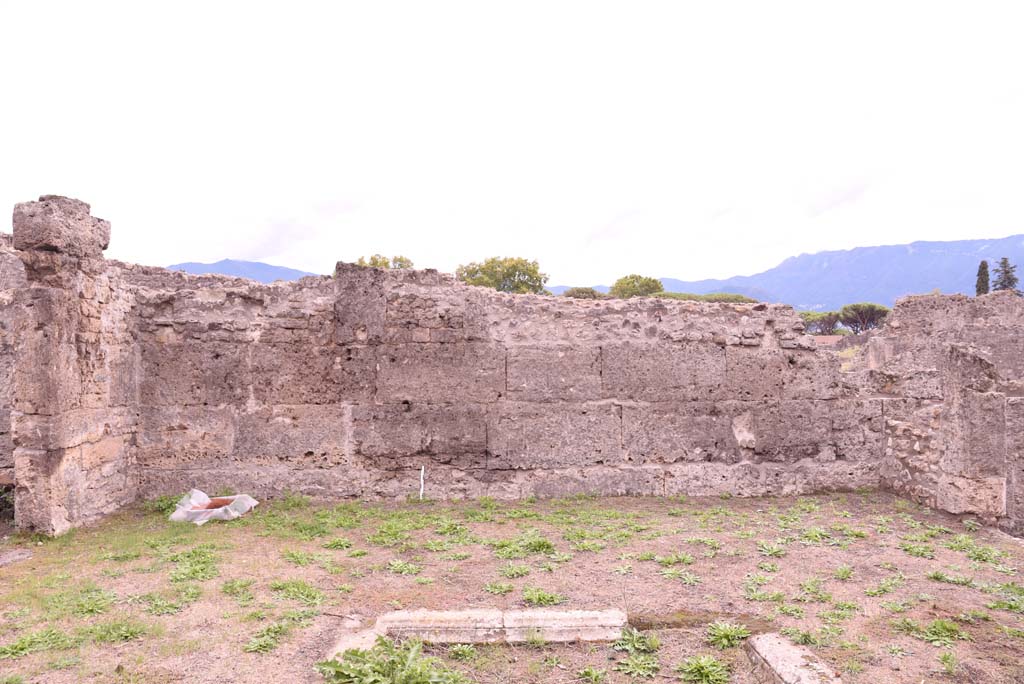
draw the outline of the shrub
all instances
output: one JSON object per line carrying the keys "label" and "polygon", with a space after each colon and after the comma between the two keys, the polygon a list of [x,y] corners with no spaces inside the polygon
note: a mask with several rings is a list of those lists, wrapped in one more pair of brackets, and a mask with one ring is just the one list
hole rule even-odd
{"label": "shrub", "polygon": [[662,291],[663,287],[659,279],[632,274],[619,279],[611,286],[610,293],[613,297],[620,298],[630,298],[640,296],[649,296]]}
{"label": "shrub", "polygon": [[481,263],[475,262],[458,266],[456,270],[456,278],[470,285],[489,287],[508,293],[543,293],[548,276],[540,272],[538,262],[522,258],[506,257],[492,257]]}
{"label": "shrub", "polygon": [[599,299],[604,297],[604,295],[592,287],[574,287],[566,289],[561,295],[565,297],[577,299]]}

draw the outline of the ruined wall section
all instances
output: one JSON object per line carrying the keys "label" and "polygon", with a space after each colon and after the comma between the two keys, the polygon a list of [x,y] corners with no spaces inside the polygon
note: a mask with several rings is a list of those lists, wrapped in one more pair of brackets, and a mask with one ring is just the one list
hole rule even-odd
{"label": "ruined wall section", "polygon": [[109,240],[109,223],[90,216],[88,204],[65,198],[45,196],[38,201],[16,205],[13,220],[13,246],[24,267],[25,283],[18,288],[12,304],[23,318],[11,380],[13,445],[16,487],[16,524],[54,534],[113,511],[136,498],[132,478],[132,451],[135,416],[136,353],[127,317],[133,300],[114,270],[109,270],[101,254]]}
{"label": "ruined wall section", "polygon": [[976,513],[1020,534],[1024,520],[1024,492],[1020,486],[1022,461],[1022,380],[1024,376],[1024,298],[1006,292],[977,297],[932,295],[908,297],[898,302],[884,331],[869,341],[861,362],[860,386],[863,395],[882,398],[886,425],[886,456],[882,471],[883,486],[932,506],[957,513]]}
{"label": "ruined wall section", "polygon": [[816,351],[790,307],[707,304],[646,299],[594,302],[538,296],[507,295],[464,285],[433,271],[385,271],[340,264],[334,277],[263,286],[226,279],[210,282],[146,268],[125,276],[138,293],[134,317],[140,358],[138,469],[141,486],[149,493],[176,492],[187,486],[240,488],[260,494],[294,490],[318,496],[401,496],[418,491],[421,466],[426,468],[426,492],[434,497],[556,495],[585,491],[608,494],[788,493],[877,485],[881,440],[881,406],[839,385],[838,360],[829,352]]}

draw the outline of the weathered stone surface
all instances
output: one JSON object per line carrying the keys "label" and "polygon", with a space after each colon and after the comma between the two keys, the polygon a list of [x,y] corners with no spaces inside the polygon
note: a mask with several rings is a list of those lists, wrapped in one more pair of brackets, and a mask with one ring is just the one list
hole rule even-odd
{"label": "weathered stone surface", "polygon": [[759,684],[841,684],[841,678],[805,647],[795,645],[787,639],[776,633],[765,633],[749,638],[744,647],[752,666],[752,672]]}
{"label": "weathered stone surface", "polygon": [[696,342],[680,344],[613,344],[602,347],[602,379],[605,395],[623,399],[647,401],[705,401],[723,398],[722,387],[725,379],[726,353],[724,348],[713,343]]}
{"label": "weathered stone surface", "polygon": [[540,638],[547,642],[574,642],[613,641],[619,638],[624,627],[628,624],[625,612],[617,609],[610,609],[594,611],[580,610],[525,609],[504,611],[503,618],[505,633],[505,641],[512,643],[523,643]]}
{"label": "weathered stone surface", "polygon": [[503,610],[485,608],[456,610],[399,610],[380,615],[369,628],[360,620],[346,618],[339,630],[340,634],[327,655],[328,659],[340,657],[346,650],[371,647],[378,636],[406,639],[412,638],[432,644],[522,643],[537,639],[555,643],[574,642],[605,642],[617,639],[628,622],[625,612],[617,609],[593,610],[567,610],[549,609]]}
{"label": "weathered stone surface", "polygon": [[377,384],[377,400],[385,402],[417,401],[436,402],[455,401],[494,402],[506,392],[505,353],[501,347],[492,344],[455,342],[451,344],[410,344],[382,345],[379,350]]}
{"label": "weathered stone surface", "polygon": [[262,337],[260,343],[250,346],[249,373],[253,383],[252,398],[262,404],[331,404],[361,400],[372,400],[375,392],[377,372],[377,355],[375,347],[364,345],[328,345],[321,347],[312,347],[307,344],[267,344]]}
{"label": "weathered stone surface", "polygon": [[22,203],[15,205],[13,216],[13,247],[18,250],[34,250],[59,252],[75,257],[99,257],[109,244],[110,236],[110,223],[91,216],[89,204],[65,197],[47,195],[40,197],[39,201]]}
{"label": "weathered stone surface", "polygon": [[578,348],[567,345],[546,346],[518,346],[509,348],[507,374],[507,398],[518,401],[585,401],[599,399],[602,393],[601,352],[600,347]]}
{"label": "weathered stone surface", "polygon": [[485,406],[477,404],[426,404],[401,403],[384,405],[360,405],[352,408],[352,453],[373,467],[389,471],[420,466],[429,463],[450,464],[463,468],[485,468],[487,464],[487,416]]}
{"label": "weathered stone surface", "polygon": [[583,465],[614,465],[624,463],[622,444],[622,407],[607,403],[591,403],[541,404],[508,402],[495,406],[489,415],[487,437],[489,457],[487,467],[493,469],[523,469],[554,468]]}
{"label": "weathered stone surface", "polygon": [[505,641],[504,612],[496,609],[432,610],[421,609],[393,611],[380,616],[375,624],[378,633],[404,639],[415,638],[428,643],[448,644],[461,643],[497,643]]}

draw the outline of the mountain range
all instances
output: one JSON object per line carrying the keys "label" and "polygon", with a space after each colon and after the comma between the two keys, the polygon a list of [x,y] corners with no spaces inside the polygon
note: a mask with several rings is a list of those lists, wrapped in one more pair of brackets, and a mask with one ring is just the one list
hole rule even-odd
{"label": "mountain range", "polygon": [[[763,301],[788,303],[801,310],[834,310],[847,303],[868,301],[890,306],[901,296],[938,290],[944,293],[974,294],[977,267],[980,260],[988,260],[991,273],[1001,257],[1008,257],[1012,263],[1024,265],[1024,234],[999,239],[946,241],[921,241],[908,244],[856,248],[807,254],[788,258],[775,267],[754,275],[692,281],[661,277],[665,291],[704,294],[715,292],[738,293]],[[212,264],[186,263],[173,265],[168,268],[197,274],[214,273],[244,277],[266,283],[276,280],[294,280],[312,273],[263,263],[227,259]],[[556,295],[563,292],[570,286],[550,286],[549,290]],[[594,288],[606,293],[609,286],[599,285]]]}
{"label": "mountain range", "polygon": [[[998,239],[943,241],[921,241],[908,244],[857,248],[800,255],[788,258],[775,267],[754,275],[692,281],[661,277],[665,291],[704,294],[715,292],[739,293],[762,301],[787,303],[801,310],[835,310],[848,303],[866,301],[892,306],[896,299],[905,295],[932,292],[974,294],[977,269],[981,259],[989,262],[991,280],[995,278],[993,271],[1000,258],[1007,257],[1012,263],[1024,265],[1024,234]],[[548,288],[556,295],[565,291],[565,285]],[[598,291],[608,292],[607,286],[597,286]]]}
{"label": "mountain range", "polygon": [[187,273],[199,275],[206,274],[216,274],[248,278],[263,283],[269,283],[279,280],[294,280],[315,274],[290,268],[251,261],[225,259],[217,262],[208,264],[193,262],[180,263],[168,266],[169,270],[183,271]]}

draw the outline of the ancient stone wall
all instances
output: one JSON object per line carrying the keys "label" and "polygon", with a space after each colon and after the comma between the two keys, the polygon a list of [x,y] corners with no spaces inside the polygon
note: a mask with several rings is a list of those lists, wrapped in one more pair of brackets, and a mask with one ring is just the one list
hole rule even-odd
{"label": "ancient stone wall", "polygon": [[883,332],[870,340],[862,360],[862,393],[884,398],[887,449],[882,471],[883,486],[944,510],[976,513],[998,521],[1011,532],[1024,534],[1024,479],[1021,474],[1024,453],[1024,298],[1004,291],[980,297],[930,295],[905,298],[899,302]]}
{"label": "ancient stone wall", "polygon": [[132,299],[113,269],[109,269],[101,254],[109,239],[109,223],[90,216],[87,204],[66,198],[44,197],[41,201],[16,205],[14,212],[13,246],[24,268],[24,280],[15,291],[10,319],[17,327],[13,370],[9,382],[16,491],[16,521],[19,526],[57,533],[111,511],[135,499],[136,492],[132,482],[132,450],[135,421],[136,352],[128,322]]}
{"label": "ancient stone wall", "polygon": [[583,491],[610,494],[734,493],[764,494],[876,485],[881,444],[880,408],[840,387],[836,357],[815,351],[790,308],[781,306],[715,305],[648,299],[610,302],[507,295],[463,285],[432,271],[385,271],[340,264],[333,278],[308,278],[297,283],[259,286],[244,281],[194,282],[186,276],[145,272],[147,287],[139,287],[135,312],[140,352],[140,423],[137,454],[141,486],[149,492],[177,491],[187,484],[270,493],[288,489],[321,496],[402,496],[417,492],[423,467],[427,494],[434,497],[555,495]]}
{"label": "ancient stone wall", "polygon": [[900,303],[888,328],[853,358],[816,347],[790,306],[713,304],[652,299],[586,300],[507,294],[464,285],[434,271],[388,271],[339,264],[334,275],[266,286],[237,278],[189,275],[102,259],[110,228],[78,201],[49,197],[15,209],[13,241],[0,244],[0,474],[15,468],[18,525],[53,532],[90,520],[138,498],[180,492],[190,487],[271,495],[291,490],[319,497],[402,497],[418,493],[422,476],[428,497],[600,494],[785,494],[884,486],[938,506],[1011,522],[1024,514],[1014,490],[1024,416],[1018,331],[1024,327],[1024,312],[1017,298],[911,298]]}

